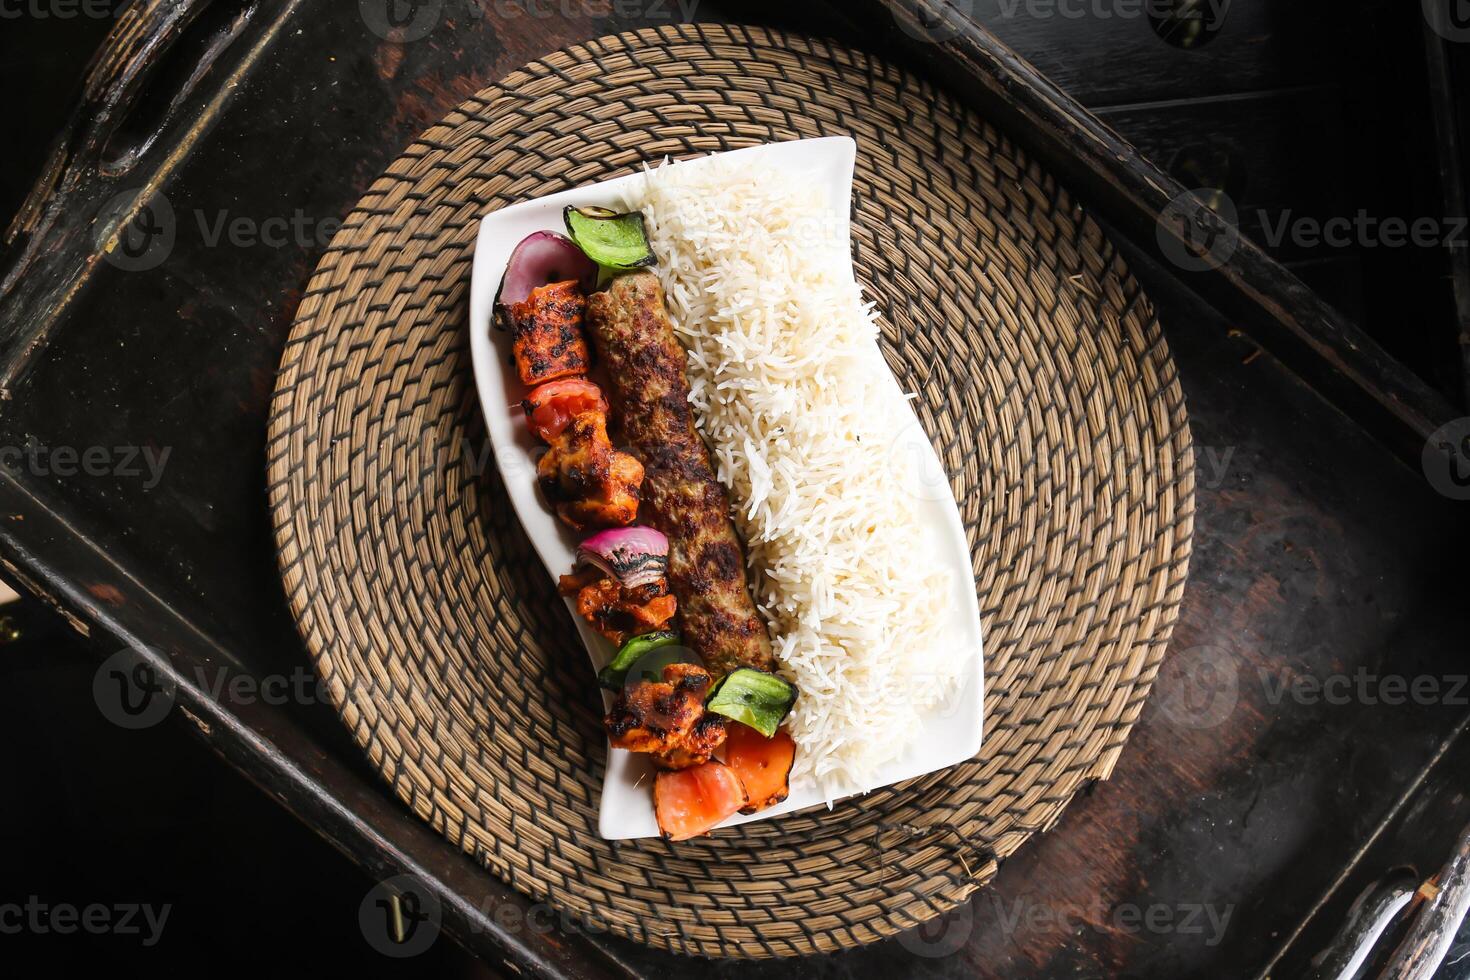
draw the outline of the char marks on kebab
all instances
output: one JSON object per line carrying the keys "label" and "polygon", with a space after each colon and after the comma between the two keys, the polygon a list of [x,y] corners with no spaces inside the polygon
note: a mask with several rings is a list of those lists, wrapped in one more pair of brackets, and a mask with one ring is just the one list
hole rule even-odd
{"label": "char marks on kebab", "polygon": [[685,640],[717,677],[743,666],[770,672],[774,667],[771,643],[747,588],[744,549],[730,520],[728,495],[715,476],[708,450],[695,425],[685,367],[686,353],[675,337],[658,277],[647,271],[620,276],[589,300],[588,319],[592,341],[609,372],[611,401],[633,453],[645,467],[642,518],[667,536],[670,543],[670,579],[679,603],[679,625]]}

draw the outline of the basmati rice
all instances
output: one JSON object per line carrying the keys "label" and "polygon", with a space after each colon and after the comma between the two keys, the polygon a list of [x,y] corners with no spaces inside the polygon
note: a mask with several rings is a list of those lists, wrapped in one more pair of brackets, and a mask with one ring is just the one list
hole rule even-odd
{"label": "basmati rice", "polygon": [[698,167],[668,165],[643,175],[626,203],[643,211],[676,330],[687,350],[692,405],[712,452],[718,478],[731,492],[735,523],[747,543],[753,594],[770,630],[781,670],[802,692],[788,725],[799,747],[794,780],[816,780],[829,800],[876,785],[879,767],[901,756],[918,734],[921,714],[952,693],[965,659],[960,651],[941,647],[934,636],[949,587],[948,574],[927,564],[914,499],[905,489],[893,450],[898,428],[911,420],[894,412],[893,380],[877,346],[876,314],[849,273],[845,235],[840,237],[820,186],[769,167],[706,160]]}

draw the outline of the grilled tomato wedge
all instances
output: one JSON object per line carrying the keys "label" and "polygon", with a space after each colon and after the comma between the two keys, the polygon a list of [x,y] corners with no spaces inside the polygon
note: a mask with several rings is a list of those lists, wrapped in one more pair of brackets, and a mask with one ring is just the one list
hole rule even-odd
{"label": "grilled tomato wedge", "polygon": [[796,754],[796,746],[791,736],[783,729],[768,738],[754,729],[736,722],[728,722],[724,751],[725,762],[740,780],[748,796],[747,804],[739,812],[754,813],[783,802],[789,794],[789,778]]}
{"label": "grilled tomato wedge", "polygon": [[569,377],[545,383],[532,390],[522,403],[529,424],[533,432],[544,442],[551,443],[565,430],[575,417],[585,412],[597,412],[606,415],[610,409],[608,403],[597,385],[581,377]]}
{"label": "grilled tomato wedge", "polygon": [[686,840],[706,834],[720,822],[740,811],[747,804],[747,796],[740,780],[729,767],[714,759],[700,765],[675,771],[660,772],[655,779],[654,790],[655,812],[660,833],[664,838],[675,841]]}

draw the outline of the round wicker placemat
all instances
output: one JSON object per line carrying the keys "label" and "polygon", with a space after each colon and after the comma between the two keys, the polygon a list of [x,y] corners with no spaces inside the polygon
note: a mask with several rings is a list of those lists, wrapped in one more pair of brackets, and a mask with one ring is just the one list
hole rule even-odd
{"label": "round wicker placemat", "polygon": [[[286,590],[308,647],[347,725],[403,802],[513,887],[596,925],[656,946],[695,954],[764,956],[828,952],[893,935],[960,903],[1032,834],[1050,827],[1079,786],[1109,773],[1150,689],[1178,611],[1191,547],[1194,462],[1181,391],[1152,309],[1095,223],[1021,151],[944,92],[858,52],[757,29],[688,25],[602,39],[545,57],[468,101],[403,152],[347,219],[306,290],[282,363],[269,430],[269,487]],[[468,288],[478,218],[496,207],[625,173],[641,161],[838,133],[859,141],[853,231],[859,275],[883,313],[884,348],[945,460],[970,538],[985,630],[987,687],[985,748],[975,761],[824,810],[743,826],[694,843],[604,842],[595,832],[605,750],[592,674],[561,602],[514,519],[487,450],[469,365]]]}

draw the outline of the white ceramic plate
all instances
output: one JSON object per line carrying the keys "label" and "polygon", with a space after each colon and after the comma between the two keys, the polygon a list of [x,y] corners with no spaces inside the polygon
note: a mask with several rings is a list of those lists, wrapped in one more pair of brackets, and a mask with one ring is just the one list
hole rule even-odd
{"label": "white ceramic plate", "polygon": [[[534,470],[539,444],[516,407],[526,392],[510,367],[510,336],[492,329],[493,303],[513,248],[529,234],[542,230],[565,232],[562,216],[566,205],[618,207],[632,175],[533,200],[490,213],[482,219],[473,263],[470,328],[476,382],[497,464],[518,517],[553,579],[572,569],[577,539],[544,505],[536,489]],[[901,421],[902,435],[893,443],[893,463],[904,468],[927,536],[922,545],[949,573],[953,593],[939,641],[968,652],[968,663],[952,701],[928,713],[918,737],[904,756],[885,767],[870,790],[945,768],[976,756],[982,740],[983,670],[981,629],[968,547],[959,512],[937,456],[895,379],[891,407]],[[719,154],[737,160],[764,160],[788,172],[812,175],[829,190],[830,207],[843,240],[850,239],[849,216],[856,147],[852,139],[837,137],[765,145]],[[658,836],[651,794],[653,774],[645,757],[611,747],[600,806],[600,834],[609,840]],[[767,819],[824,803],[825,797],[815,784],[796,784],[785,803],[753,815],[733,817],[722,826]],[[567,604],[591,658],[586,681],[595,686],[595,670],[610,660],[613,648],[577,615]],[[895,651],[895,670],[902,670],[905,651]],[[700,166],[708,157],[678,165]]]}

